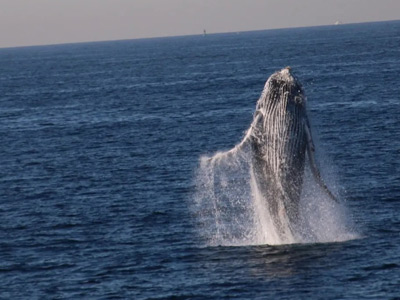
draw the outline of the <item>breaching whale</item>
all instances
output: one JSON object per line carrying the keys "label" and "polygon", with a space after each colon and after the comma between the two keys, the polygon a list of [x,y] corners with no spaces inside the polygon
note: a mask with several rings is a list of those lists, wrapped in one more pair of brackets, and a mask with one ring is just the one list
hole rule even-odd
{"label": "breaching whale", "polygon": [[279,236],[284,236],[288,234],[294,234],[300,221],[299,211],[299,204],[303,182],[305,165],[308,157],[309,165],[315,180],[331,199],[337,202],[336,198],[329,190],[321,177],[314,158],[315,149],[311,133],[310,124],[306,108],[306,99],[302,85],[293,74],[290,67],[286,67],[270,76],[257,103],[252,123],[243,140],[233,149],[222,155],[229,155],[244,147],[250,148],[253,175],[258,189],[267,203],[268,210]]}

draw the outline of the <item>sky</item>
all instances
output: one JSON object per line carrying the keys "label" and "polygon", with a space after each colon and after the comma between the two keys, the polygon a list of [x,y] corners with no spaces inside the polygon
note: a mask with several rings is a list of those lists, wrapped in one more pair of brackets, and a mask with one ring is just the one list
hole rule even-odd
{"label": "sky", "polygon": [[198,34],[202,34],[204,28],[209,33],[232,32],[267,29],[324,25],[334,24],[337,20],[343,23],[353,23],[392,20],[400,20],[400,0],[0,0],[0,47],[8,47],[111,40]]}

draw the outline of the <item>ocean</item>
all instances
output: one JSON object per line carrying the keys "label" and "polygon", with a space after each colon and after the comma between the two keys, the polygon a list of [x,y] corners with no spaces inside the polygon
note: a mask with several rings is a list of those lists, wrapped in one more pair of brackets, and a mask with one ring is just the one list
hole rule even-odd
{"label": "ocean", "polygon": [[[133,40],[0,49],[0,134],[1,138],[0,203],[0,299],[400,299],[400,21],[388,22]],[[254,238],[254,231],[268,237],[268,226],[260,230],[242,222],[241,210],[233,205],[225,207],[224,220],[210,208],[216,203],[211,196],[219,192],[218,186],[203,185],[204,174],[201,159],[232,148],[241,141],[252,120],[256,102],[268,77],[274,72],[289,65],[303,85],[308,101],[307,105],[315,138],[318,163],[326,183],[340,199],[340,211],[327,205],[324,214],[311,217],[308,221],[326,235],[322,240],[268,243],[268,239]],[[229,192],[241,204],[250,205],[251,199],[240,194],[245,187],[240,184]],[[227,181],[243,173],[227,172]],[[310,196],[319,208],[320,196]]]}

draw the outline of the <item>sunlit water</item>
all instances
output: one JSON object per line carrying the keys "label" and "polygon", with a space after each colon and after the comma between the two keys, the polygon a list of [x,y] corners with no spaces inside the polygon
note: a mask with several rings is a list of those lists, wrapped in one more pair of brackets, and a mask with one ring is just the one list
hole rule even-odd
{"label": "sunlit water", "polygon": [[[9,49],[0,49],[0,280],[0,299],[358,299],[394,299],[399,296],[400,262],[400,151],[400,84],[400,22],[375,23],[214,35]],[[280,243],[273,235],[262,199],[252,184],[251,167],[245,152],[230,160],[214,160],[211,164],[203,157],[212,157],[219,151],[232,149],[242,138],[252,119],[256,102],[268,76],[289,64],[301,80],[308,98],[308,106],[322,175],[342,204],[336,205],[317,189],[307,170],[302,197],[304,235]]]}

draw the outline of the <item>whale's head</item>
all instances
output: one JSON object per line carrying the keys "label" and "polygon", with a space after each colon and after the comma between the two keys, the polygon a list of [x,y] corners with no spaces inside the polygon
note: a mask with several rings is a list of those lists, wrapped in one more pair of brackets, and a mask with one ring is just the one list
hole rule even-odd
{"label": "whale's head", "polygon": [[303,88],[301,84],[293,74],[290,66],[276,72],[269,77],[265,85],[264,89],[260,98],[257,104],[257,109],[270,109],[277,105],[282,106],[287,108],[285,109],[296,108],[300,108],[305,107],[306,97],[305,97]]}

